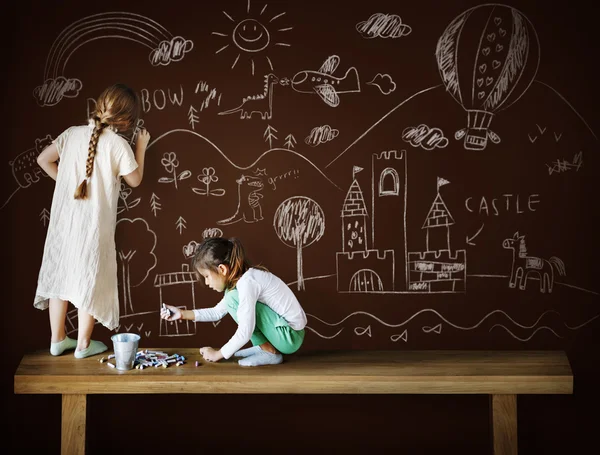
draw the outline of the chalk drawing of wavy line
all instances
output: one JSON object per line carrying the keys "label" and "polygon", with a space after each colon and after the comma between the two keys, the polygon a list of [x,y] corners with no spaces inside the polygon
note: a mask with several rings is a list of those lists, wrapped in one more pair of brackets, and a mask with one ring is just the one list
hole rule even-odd
{"label": "chalk drawing of wavy line", "polygon": [[478,327],[488,318],[494,314],[499,313],[504,315],[516,326],[526,329],[534,328],[546,314],[551,313],[561,314],[554,310],[548,310],[541,314],[536,321],[536,322],[529,326],[521,324],[512,319],[507,313],[501,310],[495,310],[489,313],[485,316],[475,325],[468,327],[463,327],[452,323],[435,310],[431,309],[424,309],[419,311],[403,322],[396,324],[389,324],[375,316],[367,312],[361,311],[354,312],[344,318],[336,323],[329,323],[311,314],[306,315],[313,317],[323,323],[330,326],[335,326],[340,324],[352,316],[360,314],[370,316],[382,324],[389,327],[400,327],[406,324],[422,313],[429,312],[435,313],[441,319],[449,325],[457,329],[464,330],[471,330]]}
{"label": "chalk drawing of wavy line", "polygon": [[520,341],[528,341],[535,336],[535,334],[539,331],[543,329],[545,329],[553,333],[556,337],[560,338],[564,338],[556,333],[556,332],[549,327],[545,326],[538,327],[528,338],[521,338],[517,336],[513,333],[506,327],[500,324],[495,324],[497,325],[492,326],[489,331],[490,332],[496,327],[501,327],[507,332],[514,338]]}
{"label": "chalk drawing of wavy line", "polygon": [[320,337],[326,339],[330,339],[334,338],[340,334],[343,330],[343,328],[338,331],[335,335],[331,336],[326,336],[321,334],[314,329],[310,327],[306,326],[305,328],[312,331]]}
{"label": "chalk drawing of wavy line", "polygon": [[246,170],[254,166],[267,154],[271,152],[284,152],[288,154],[293,154],[304,160],[313,166],[324,178],[341,191],[342,189],[330,179],[311,161],[301,154],[294,151],[283,148],[273,148],[268,150],[263,153],[252,163],[245,167],[239,166],[231,161],[220,148],[207,138],[194,131],[186,129],[175,129],[167,132],[158,137],[148,145],[147,150],[151,148],[156,142],[170,134],[177,132],[189,133],[197,136],[205,141],[209,144],[216,150],[234,167],[241,170]]}

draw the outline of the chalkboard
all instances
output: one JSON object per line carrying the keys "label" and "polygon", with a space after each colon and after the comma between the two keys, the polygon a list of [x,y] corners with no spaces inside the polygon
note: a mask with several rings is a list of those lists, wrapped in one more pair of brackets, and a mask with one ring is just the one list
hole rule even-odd
{"label": "chalkboard", "polygon": [[[188,309],[214,306],[220,296],[200,285],[188,262],[196,244],[208,236],[240,237],[253,263],[263,264],[289,284],[309,315],[305,348],[416,348],[455,345],[479,347],[529,343],[554,346],[597,319],[600,312],[579,306],[599,295],[594,272],[599,266],[585,259],[599,245],[587,220],[596,201],[598,136],[577,105],[549,82],[542,61],[561,64],[537,34],[537,20],[516,7],[495,3],[455,9],[452,17],[423,17],[388,4],[375,11],[367,4],[348,9],[331,6],[309,15],[296,5],[282,3],[230,2],[176,14],[150,9],[143,11],[72,12],[62,18],[46,43],[37,42],[29,76],[19,84],[20,100],[31,115],[17,152],[8,157],[13,189],[3,197],[2,210],[32,221],[14,239],[37,264],[49,217],[53,184],[34,161],[39,152],[68,125],[85,123],[102,88],[119,80],[134,87],[143,101],[143,118],[137,123],[151,131],[143,185],[133,190],[122,183],[116,232],[121,326],[116,330],[140,333],[143,345],[208,344],[219,346],[231,336],[233,324],[166,323],[158,317],[162,302]],[[72,333],[76,331],[77,314],[75,308],[67,314]],[[586,74],[576,71],[569,82],[584,85]],[[26,280],[33,289],[35,275]]]}
{"label": "chalkboard", "polygon": [[[36,5],[16,4],[5,20],[5,136],[0,213],[5,230],[4,263],[9,267],[4,339],[12,372],[24,352],[49,346],[48,316],[32,306],[48,223],[54,182],[36,165],[36,156],[67,127],[86,123],[97,96],[106,86],[119,82],[132,86],[143,100],[143,115],[136,127],[146,127],[152,136],[146,156],[144,181],[138,188],[121,187],[116,235],[119,277],[120,326],[112,332],[97,323],[93,337],[109,344],[113,332],[140,333],[140,347],[221,347],[237,328],[229,316],[216,323],[166,323],[158,317],[162,302],[188,309],[214,306],[222,296],[200,284],[189,265],[194,246],[208,236],[238,237],[243,243],[252,263],[264,265],[291,286],[309,318],[302,350],[377,349],[567,349],[575,372],[576,392],[597,381],[600,312],[597,220],[600,117],[595,61],[599,43],[592,9],[577,1],[552,8],[547,1],[527,0],[485,4],[472,1],[369,2],[232,0],[176,3],[68,2]],[[410,419],[419,414],[417,401],[405,414],[389,409],[390,418],[365,410],[361,429],[367,420],[387,428],[362,445],[397,446],[396,429],[412,428],[402,447],[431,449],[430,431],[421,437]],[[326,409],[367,409],[371,401],[319,401],[290,402],[317,426],[327,427],[346,442],[347,425],[335,417],[318,419]],[[582,433],[554,441],[559,425],[569,425],[580,410],[568,409],[560,422],[546,420],[542,436],[520,435],[520,444],[544,448],[543,453],[568,453]],[[460,446],[462,453],[484,453],[486,421],[467,448],[448,430],[444,447]],[[9,396],[12,421],[23,422],[35,406]],[[104,435],[92,421],[89,427],[91,445],[105,447]],[[77,334],[77,312],[69,307],[67,331],[71,337]],[[14,443],[31,448],[50,439],[51,427],[39,438]],[[520,417],[532,421],[542,414],[523,406]],[[316,441],[316,430],[300,425],[308,434],[297,440]],[[438,419],[435,431],[459,425]],[[120,402],[107,405],[98,415],[110,414]],[[189,409],[217,409],[204,401]],[[131,400],[126,407],[139,410],[142,404]],[[12,426],[15,440],[24,432]]]}

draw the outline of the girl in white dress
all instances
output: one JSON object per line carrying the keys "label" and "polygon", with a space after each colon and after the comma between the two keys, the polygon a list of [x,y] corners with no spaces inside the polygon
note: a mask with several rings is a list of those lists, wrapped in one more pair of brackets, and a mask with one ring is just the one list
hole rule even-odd
{"label": "girl in white dress", "polygon": [[[112,331],[118,326],[119,314],[115,236],[117,208],[121,176],[130,187],[137,187],[142,181],[146,148],[151,136],[144,128],[137,134],[135,155],[127,141],[116,133],[131,130],[141,115],[141,105],[138,95],[130,88],[120,83],[106,88],[97,100],[96,109],[88,125],[70,127],[54,140],[38,157],[37,163],[56,183],[53,195],[50,219],[33,306],[42,310],[49,308],[51,335],[51,355],[61,355],[65,350],[75,348],[74,356],[79,359],[107,351],[107,346],[100,341],[90,340],[96,320]],[[78,338],[74,340],[66,336],[65,323],[69,301],[78,309]]]}

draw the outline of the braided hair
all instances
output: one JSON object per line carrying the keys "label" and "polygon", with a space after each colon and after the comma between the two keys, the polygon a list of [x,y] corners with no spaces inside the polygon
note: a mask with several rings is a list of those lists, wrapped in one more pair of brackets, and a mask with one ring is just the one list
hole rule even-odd
{"label": "braided hair", "polygon": [[98,140],[101,133],[108,124],[102,122],[98,116],[93,116],[94,124],[94,128],[90,140],[88,151],[88,156],[86,162],[86,167],[85,178],[77,188],[74,195],[75,199],[87,199],[87,188],[94,166],[94,160],[95,158]]}
{"label": "braided hair", "polygon": [[96,110],[92,118],[94,126],[90,139],[86,164],[85,177],[76,190],[74,194],[74,199],[86,199],[88,195],[88,188],[93,170],[99,137],[105,128],[109,127],[116,131],[126,131],[132,128],[135,124],[141,113],[141,104],[138,95],[130,88],[123,84],[115,84],[105,89],[96,101]]}

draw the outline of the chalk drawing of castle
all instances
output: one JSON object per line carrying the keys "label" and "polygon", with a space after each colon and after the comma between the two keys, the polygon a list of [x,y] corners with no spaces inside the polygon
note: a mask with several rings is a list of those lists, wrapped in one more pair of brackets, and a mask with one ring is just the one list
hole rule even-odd
{"label": "chalk drawing of castle", "polygon": [[341,214],[342,228],[342,251],[336,253],[337,285],[338,292],[378,293],[394,291],[395,285],[395,264],[394,251],[390,249],[381,251],[368,247],[367,243],[368,237],[368,214],[362,191],[355,175],[363,169],[356,166],[353,169],[353,180],[345,198]]}
{"label": "chalk drawing of castle", "polygon": [[[425,251],[408,252],[406,231],[407,217],[407,152],[392,150],[372,154],[371,191],[371,217],[368,212],[363,192],[355,175],[363,169],[354,165],[353,179],[344,201],[341,213],[342,231],[342,251],[336,253],[337,282],[338,292],[369,293],[439,293],[466,292],[466,250],[451,251],[450,228],[455,222],[440,194],[440,187],[448,183],[446,179],[438,178],[437,195],[421,228],[426,230],[425,241]],[[394,245],[395,249],[385,249],[390,245]]]}
{"label": "chalk drawing of castle", "polygon": [[[161,274],[157,274],[154,281],[154,286],[159,289],[158,313],[160,314],[162,303],[173,305],[183,309],[189,309],[185,306],[181,306],[171,302],[176,302],[180,300],[179,294],[172,293],[172,299],[170,300],[171,294],[168,289],[163,289],[173,286],[189,286],[191,292],[192,304],[191,309],[195,309],[195,303],[194,284],[198,279],[195,273],[189,271],[189,264],[182,264],[182,270],[178,272],[173,272]],[[190,320],[170,322],[160,318],[160,332],[159,336],[190,336],[195,334],[195,322],[189,321]]]}
{"label": "chalk drawing of castle", "polygon": [[431,293],[465,292],[466,288],[466,253],[465,249],[452,252],[450,245],[450,226],[455,223],[439,192],[440,187],[450,182],[438,177],[437,194],[421,229],[426,229],[426,251],[408,253],[409,291]]}

